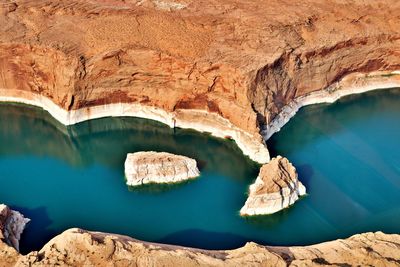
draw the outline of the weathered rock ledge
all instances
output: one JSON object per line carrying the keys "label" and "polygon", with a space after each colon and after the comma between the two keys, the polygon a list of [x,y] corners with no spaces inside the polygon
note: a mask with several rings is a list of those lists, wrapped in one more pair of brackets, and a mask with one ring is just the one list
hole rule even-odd
{"label": "weathered rock ledge", "polygon": [[[101,116],[136,116],[160,120],[171,126],[189,127],[208,132],[220,137],[230,136],[249,157],[263,164],[270,160],[259,130],[268,138],[277,129],[301,106],[313,100],[320,102],[342,95],[339,91],[351,93],[360,90],[348,90],[344,87],[337,87],[332,97],[329,92],[353,73],[364,75],[378,71],[387,71],[391,74],[381,78],[383,83],[396,86],[395,70],[400,70],[400,20],[393,15],[400,13],[400,3],[394,0],[344,2],[339,0],[318,4],[311,0],[293,1],[283,4],[279,0],[245,2],[237,0],[165,1],[76,0],[36,1],[7,0],[0,3],[0,80],[1,96],[27,100],[49,110],[58,119],[68,124]],[[51,102],[56,108],[49,108],[47,101]]]}
{"label": "weathered rock ledge", "polygon": [[259,174],[254,184],[250,185],[248,198],[245,204],[240,211],[241,216],[272,214],[290,206],[299,199],[299,197],[306,194],[306,189],[302,183],[298,180],[298,176],[295,168],[287,159],[280,156],[278,156],[261,167]]}
{"label": "weathered rock ledge", "polygon": [[358,94],[370,91],[396,88],[400,88],[400,71],[377,71],[379,72],[363,73],[351,73],[339,81],[322,90],[317,90],[294,99],[288,104],[284,106],[269,124],[266,124],[261,127],[261,133],[264,139],[267,140],[275,133],[279,131],[297,112],[300,108],[308,105],[324,103],[333,103],[342,97],[354,94]]}
{"label": "weathered rock ledge", "polygon": [[21,103],[36,106],[42,108],[47,111],[57,120],[65,125],[70,125],[89,120],[105,117],[117,117],[126,116],[137,117],[159,121],[171,127],[177,127],[196,130],[200,132],[206,132],[220,138],[229,138],[233,139],[244,154],[254,161],[261,163],[266,163],[270,159],[268,150],[260,134],[253,135],[235,126],[228,120],[215,113],[208,112],[203,110],[188,109],[169,112],[161,108],[146,105],[139,103],[113,103],[86,107],[74,110],[66,110],[56,104],[48,97],[32,92],[17,89],[13,90],[0,88],[0,102],[10,102]]}
{"label": "weathered rock ledge", "polygon": [[[389,235],[382,232],[359,234],[343,240],[338,240],[305,247],[275,247],[263,246],[253,243],[248,243],[239,249],[213,251],[158,244],[139,241],[126,236],[87,231],[75,228],[67,230],[51,240],[39,251],[32,252],[24,256],[12,251],[7,254],[0,253],[0,266],[115,266],[163,266],[170,267],[183,266],[187,267],[194,266],[369,266],[400,266],[400,235]],[[0,243],[0,248],[8,249],[6,244]]]}
{"label": "weathered rock ledge", "polygon": [[152,151],[148,152],[144,152],[128,153],[125,163],[125,176],[127,185],[134,186],[152,183],[177,183],[198,177],[200,173],[195,160],[184,156],[163,152],[155,152]]}
{"label": "weathered rock ledge", "polygon": [[[4,239],[4,232],[13,229],[14,234],[22,229],[26,221],[21,214],[12,211],[4,205],[0,205],[1,209],[0,216],[0,228],[3,236],[0,240],[0,267],[19,266],[145,266],[189,266],[310,266],[400,266],[400,235],[390,234],[385,234],[381,232],[358,234],[344,240],[340,239],[310,246],[298,247],[278,247],[262,246],[251,242],[240,248],[232,250],[219,250],[214,251],[145,242],[121,235],[87,231],[75,228],[67,230],[51,240],[39,251],[34,251],[26,255],[22,255],[14,248],[12,243]],[[15,215],[20,219],[6,219]]]}
{"label": "weathered rock ledge", "polygon": [[22,233],[26,225],[31,219],[26,218],[20,213],[16,211],[12,210],[7,206],[3,204],[0,204],[0,240],[5,241],[9,245],[13,247],[18,251],[19,249],[19,241]]}

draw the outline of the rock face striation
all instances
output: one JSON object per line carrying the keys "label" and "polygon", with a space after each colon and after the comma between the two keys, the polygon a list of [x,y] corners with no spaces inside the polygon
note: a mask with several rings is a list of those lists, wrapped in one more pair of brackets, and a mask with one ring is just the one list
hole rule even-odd
{"label": "rock face striation", "polygon": [[152,152],[137,152],[128,154],[125,163],[125,173],[127,185],[134,186],[152,183],[177,183],[200,176],[200,173],[195,160],[184,156],[163,152]]}
{"label": "rock face striation", "polygon": [[19,241],[22,233],[26,225],[31,219],[26,218],[20,213],[16,211],[12,210],[7,206],[3,204],[0,204],[0,239],[4,241],[9,245],[13,247],[18,251],[19,249]]}
{"label": "rock face striation", "polygon": [[256,215],[271,214],[279,211],[291,205],[300,198],[299,197],[306,194],[306,189],[302,183],[298,180],[298,176],[296,170],[292,164],[285,158],[279,156],[272,159],[269,163],[262,166],[254,184],[251,185],[249,189],[249,195],[245,204],[240,211],[240,215]]}

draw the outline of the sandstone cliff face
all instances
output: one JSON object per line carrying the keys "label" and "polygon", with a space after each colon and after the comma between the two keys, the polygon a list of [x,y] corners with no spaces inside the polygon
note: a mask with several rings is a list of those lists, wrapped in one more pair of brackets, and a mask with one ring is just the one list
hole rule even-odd
{"label": "sandstone cliff face", "polygon": [[[344,240],[338,240],[305,247],[267,247],[258,245],[254,243],[247,243],[244,247],[233,250],[210,251],[143,242],[124,236],[85,231],[80,229],[70,229],[51,240],[39,252],[32,252],[25,256],[20,255],[14,250],[7,254],[2,250],[0,254],[0,266],[53,266],[57,265],[66,266],[172,266],[279,266],[387,266],[400,266],[399,252],[400,244],[400,236],[384,234],[380,232],[356,235]],[[0,243],[0,248],[5,244]]]}
{"label": "sandstone cliff face", "polygon": [[200,174],[195,160],[184,156],[163,152],[155,152],[152,151],[148,152],[137,152],[128,154],[125,163],[125,175],[127,185],[134,186],[152,183],[176,183],[188,180],[199,176]]}
{"label": "sandstone cliff face", "polygon": [[245,204],[240,211],[240,215],[256,215],[271,214],[279,211],[293,204],[298,200],[300,196],[305,195],[306,189],[302,183],[298,180],[298,176],[296,170],[292,164],[285,158],[279,156],[272,159],[269,163],[262,166],[259,174],[254,183],[250,185],[248,198]]}
{"label": "sandstone cliff face", "polygon": [[400,69],[400,59],[398,52],[400,48],[400,3],[396,1],[358,1],[346,2],[339,0],[321,3],[313,0],[284,2],[278,1],[254,1],[248,4],[238,0],[162,1],[77,0],[45,1],[5,0],[0,5],[0,88],[7,89],[8,94],[19,94],[17,90],[29,91],[50,97],[55,103],[67,110],[108,103],[127,102],[159,107],[171,112],[184,109],[195,109],[206,110],[220,115],[260,140],[257,119],[262,124],[271,121],[282,108],[295,98],[333,85],[348,73]]}

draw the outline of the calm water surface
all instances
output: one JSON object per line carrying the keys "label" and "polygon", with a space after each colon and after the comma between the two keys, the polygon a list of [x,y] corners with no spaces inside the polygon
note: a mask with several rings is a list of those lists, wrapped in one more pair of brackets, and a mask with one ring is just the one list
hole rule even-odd
{"label": "calm water surface", "polygon": [[[285,155],[294,163],[309,194],[290,208],[274,215],[243,219],[237,213],[245,201],[247,188],[255,179],[259,166],[242,155],[235,143],[186,130],[173,130],[159,123],[135,118],[109,118],[94,120],[69,127],[62,126],[45,112],[37,108],[11,104],[0,104],[0,203],[5,203],[32,219],[22,237],[21,248],[23,253],[39,248],[52,237],[71,227],[130,235],[138,239],[212,249],[235,248],[250,240],[270,245],[304,245],[348,236],[355,233],[380,230],[391,233],[400,233],[400,90],[388,90],[348,97],[330,105],[317,105],[304,108],[278,133],[268,143],[271,153]],[[123,170],[126,153],[144,150],[166,151],[196,158],[203,174],[199,179],[175,186],[148,186],[133,190],[125,185]]]}

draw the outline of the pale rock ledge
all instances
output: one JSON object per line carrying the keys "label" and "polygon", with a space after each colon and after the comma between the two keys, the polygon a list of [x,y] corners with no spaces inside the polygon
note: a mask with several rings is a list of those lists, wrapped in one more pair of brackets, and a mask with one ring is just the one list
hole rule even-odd
{"label": "pale rock ledge", "polygon": [[171,154],[164,152],[155,152],[151,151],[149,152],[144,152],[128,153],[125,163],[125,176],[127,185],[132,186],[136,186],[151,183],[177,183],[200,176],[200,173],[195,160],[184,156]]}
{"label": "pale rock ledge", "polygon": [[272,214],[279,211],[291,205],[300,198],[299,197],[306,194],[306,189],[302,183],[298,180],[298,176],[295,168],[287,159],[280,156],[275,157],[269,163],[262,166],[259,174],[254,184],[250,186],[248,199],[240,211],[241,216]]}
{"label": "pale rock ledge", "polygon": [[20,213],[16,211],[12,210],[7,206],[3,204],[0,204],[0,240],[4,240],[7,244],[13,247],[19,252],[19,241],[22,233],[26,225],[31,219],[26,218]]}

